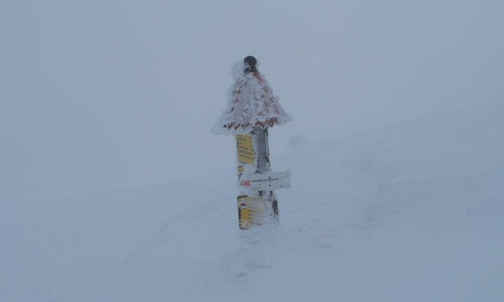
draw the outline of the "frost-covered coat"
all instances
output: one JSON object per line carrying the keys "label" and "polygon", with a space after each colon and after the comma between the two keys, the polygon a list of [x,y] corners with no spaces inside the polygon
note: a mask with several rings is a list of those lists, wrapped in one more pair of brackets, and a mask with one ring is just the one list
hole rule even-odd
{"label": "frost-covered coat", "polygon": [[247,72],[237,79],[234,84],[228,92],[228,106],[213,128],[214,134],[233,134],[248,133],[257,128],[266,128],[284,124],[292,119],[279,104],[278,97],[274,95],[272,90],[262,74],[257,71],[255,72]]}

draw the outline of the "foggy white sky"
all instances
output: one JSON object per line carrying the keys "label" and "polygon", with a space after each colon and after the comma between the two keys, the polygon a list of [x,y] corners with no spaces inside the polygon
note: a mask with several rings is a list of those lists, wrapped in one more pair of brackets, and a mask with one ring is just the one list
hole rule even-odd
{"label": "foggy white sky", "polygon": [[294,116],[295,121],[271,131],[271,148],[274,155],[285,151],[289,136],[301,134],[316,140],[349,135],[357,131],[437,112],[504,101],[504,45],[503,41],[504,5],[502,1],[302,1],[146,1],[8,1],[0,0],[0,119],[1,159],[0,166],[0,201],[29,202],[56,199],[122,187],[164,182],[234,165],[234,143],[232,137],[216,137],[209,130],[226,105],[226,90],[232,83],[230,68],[234,62],[248,55],[255,55],[260,61],[259,68],[266,76],[285,109]]}

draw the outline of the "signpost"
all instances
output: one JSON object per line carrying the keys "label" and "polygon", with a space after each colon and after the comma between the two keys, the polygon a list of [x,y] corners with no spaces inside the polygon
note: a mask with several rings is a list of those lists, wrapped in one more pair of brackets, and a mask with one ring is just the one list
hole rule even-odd
{"label": "signpost", "polygon": [[243,59],[243,64],[234,65],[232,74],[235,80],[229,94],[228,106],[211,131],[217,134],[232,134],[236,138],[238,166],[237,171],[240,194],[237,198],[239,225],[241,229],[247,229],[254,225],[259,225],[271,222],[274,223],[278,222],[278,203],[274,190],[279,189],[290,188],[290,171],[280,172],[271,172],[269,156],[268,129],[276,125],[283,125],[293,118],[280,106],[278,97],[274,95],[272,90],[262,74],[257,69],[257,59],[252,56],[248,56]]}

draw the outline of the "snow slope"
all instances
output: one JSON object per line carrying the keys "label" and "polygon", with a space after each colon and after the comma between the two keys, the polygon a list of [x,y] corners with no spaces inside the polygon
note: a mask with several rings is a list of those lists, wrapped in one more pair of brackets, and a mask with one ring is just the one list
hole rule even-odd
{"label": "snow slope", "polygon": [[425,301],[504,301],[504,221],[504,130],[502,126],[503,108],[499,107],[432,116],[358,134],[343,140],[332,140],[310,144],[272,160],[273,171],[291,168],[293,189],[278,191],[281,223],[280,227],[261,227],[246,231],[238,231],[233,171],[221,171],[178,182],[107,192],[44,204],[36,202],[23,204],[0,201],[0,301],[95,301]]}

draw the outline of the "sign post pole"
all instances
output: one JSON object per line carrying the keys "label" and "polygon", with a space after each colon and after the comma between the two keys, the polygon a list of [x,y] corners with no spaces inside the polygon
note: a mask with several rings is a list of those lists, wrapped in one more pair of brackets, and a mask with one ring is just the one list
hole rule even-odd
{"label": "sign post pole", "polygon": [[[257,151],[257,173],[262,174],[266,173],[271,171],[271,167],[269,157],[268,128],[259,128],[252,131]],[[273,191],[265,191],[263,190],[258,192],[259,197],[260,197],[267,202],[267,208],[265,214],[269,216],[274,222],[278,222],[279,218],[278,206],[278,202],[275,195]]]}

